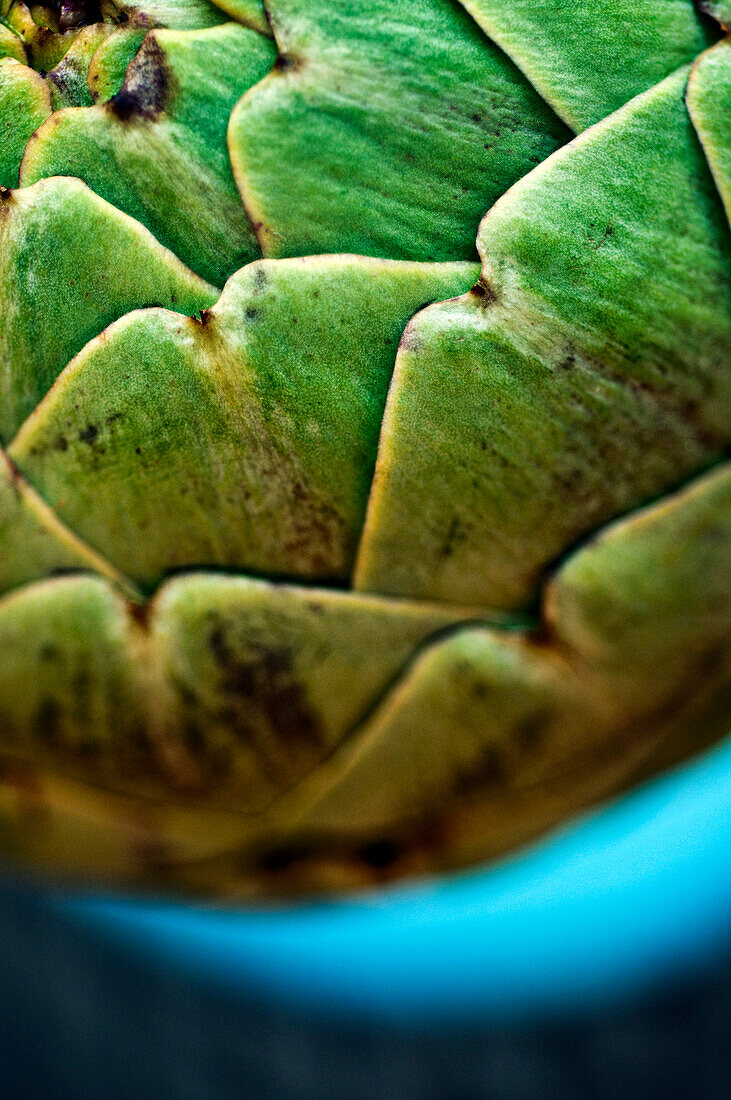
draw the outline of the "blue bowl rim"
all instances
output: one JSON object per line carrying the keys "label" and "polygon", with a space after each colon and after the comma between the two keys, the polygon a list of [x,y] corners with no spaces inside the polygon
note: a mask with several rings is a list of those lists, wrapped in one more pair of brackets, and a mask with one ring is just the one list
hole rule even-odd
{"label": "blue bowl rim", "polygon": [[632,995],[711,962],[731,945],[731,736],[704,755],[578,820],[499,864],[441,879],[418,881],[339,900],[298,905],[292,908],[229,910],[159,900],[52,894],[50,904],[87,935],[101,936],[130,951],[239,996],[263,996],[284,1006],[328,1019],[424,1026],[521,1019],[576,1013]]}

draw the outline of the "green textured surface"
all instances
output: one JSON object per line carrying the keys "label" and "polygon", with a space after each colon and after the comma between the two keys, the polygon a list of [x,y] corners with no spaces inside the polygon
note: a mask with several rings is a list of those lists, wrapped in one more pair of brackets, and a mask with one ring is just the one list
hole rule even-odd
{"label": "green textured surface", "polygon": [[88,86],[93,103],[100,104],[105,103],[119,92],[124,82],[127,68],[137,53],[148,31],[128,25],[123,27],[114,28],[113,33],[98,47],[90,64],[88,74]]}
{"label": "green textured surface", "polygon": [[567,124],[578,131],[594,124],[689,61],[714,40],[711,30],[700,20],[692,0],[578,0],[461,0],[484,30],[506,51]]}
{"label": "green textured surface", "polygon": [[731,466],[726,463],[660,504],[613,525],[568,559],[552,580],[548,596],[548,618],[558,638],[604,674],[623,681],[617,695],[625,705],[635,702],[642,706],[655,695],[688,696],[727,648],[731,631]]}
{"label": "green textured surface", "polygon": [[119,768],[120,759],[135,752],[134,726],[140,723],[140,710],[127,649],[127,620],[121,600],[101,581],[78,577],[62,579],[21,591],[0,602],[0,636],[5,657],[0,668],[0,723],[6,748],[27,751],[30,733],[36,748],[91,761],[111,772]]}
{"label": "green textured surface", "polygon": [[12,58],[0,58],[0,186],[8,188],[17,187],[20,164],[28,141],[36,128],[42,124],[51,112],[50,94],[47,84],[36,72]]}
{"label": "green textured surface", "polygon": [[342,257],[262,262],[245,268],[231,280],[219,302],[198,321],[156,309],[124,318],[83,350],[21,430],[10,449],[14,459],[69,525],[125,572],[149,587],[169,569],[198,564],[221,565],[293,576],[347,579],[366,505],[382,413],[398,341],[409,316],[423,304],[466,289],[479,272],[475,264],[423,265]]}
{"label": "green textured surface", "polygon": [[[0,290],[3,324],[0,330],[0,438],[7,441],[40,400],[70,359],[114,320],[136,308],[157,304],[192,313],[214,303],[218,294],[164,249],[143,227],[102,200],[77,179],[56,178],[0,196]],[[77,252],[79,225],[84,225],[84,256]],[[39,312],[38,301],[45,303]]]}
{"label": "green textured surface", "polygon": [[664,503],[610,527],[598,541],[573,554],[548,589],[548,631],[541,644],[487,630],[465,629],[425,650],[405,677],[311,784],[316,794],[299,827],[306,829],[361,830],[372,833],[474,793],[498,801],[510,787],[519,788],[554,768],[556,759],[577,757],[622,731],[645,735],[667,714],[678,714],[703,678],[728,670],[731,607],[731,470],[727,465]]}
{"label": "green textured surface", "polygon": [[481,216],[506,188],[571,136],[508,59],[490,43],[456,4],[433,0],[370,0],[305,3],[301,0],[274,0],[267,9],[284,62],[238,104],[232,116],[229,140],[235,175],[265,255],[278,256],[344,251],[397,258],[435,261],[474,258],[474,236]]}
{"label": "green textured surface", "polygon": [[114,30],[110,24],[96,24],[82,29],[60,62],[48,73],[47,78],[51,91],[51,102],[54,111],[69,107],[84,107],[93,105],[93,101],[88,82],[89,67],[94,53]]}
{"label": "green textured surface", "polygon": [[240,95],[268,71],[275,56],[271,40],[234,23],[201,31],[151,31],[127,72],[123,88],[109,103],[84,109],[57,112],[30,142],[23,162],[22,183],[26,185],[52,175],[78,175],[97,193],[147,226],[164,245],[204,278],[220,286],[233,271],[258,254],[258,246],[234,183],[225,142],[229,113]]}
{"label": "green textured surface", "polygon": [[691,72],[687,96],[688,108],[728,215],[731,222],[731,40],[726,40],[701,56]]}
{"label": "green textured surface", "polygon": [[137,0],[133,3],[128,0],[101,0],[100,6],[104,16],[114,22],[136,25],[149,29],[157,27],[179,30],[199,30],[223,24],[227,19],[219,8],[206,0]]}
{"label": "green textured surface", "polygon": [[422,640],[470,616],[470,611],[445,605],[408,604],[342,592],[275,586],[254,579],[192,575],[167,584],[154,602],[152,633],[160,653],[162,673],[175,685],[181,708],[178,724],[189,744],[196,747],[196,763],[206,776],[206,786],[214,788],[213,800],[259,811],[324,759],[390,687]]}
{"label": "green textured surface", "polygon": [[530,604],[543,571],[580,538],[614,516],[674,487],[714,459],[729,442],[731,307],[731,260],[727,222],[684,105],[685,70],[636,100],[564,149],[511,190],[485,217],[478,240],[484,264],[482,292],[426,310],[411,322],[402,342],[381,437],[376,478],[356,571],[356,587],[418,597],[450,598],[506,607]]}
{"label": "green textured surface", "polygon": [[80,14],[0,0],[0,733],[0,853],[59,872],[240,898],[267,891],[334,890],[494,857],[727,732],[731,625],[731,477],[728,467],[731,325],[731,47],[719,41],[729,5],[678,0],[490,0],[116,0],[102,0],[102,24],[59,31]]}
{"label": "green textured surface", "polygon": [[215,0],[216,6],[232,18],[241,23],[268,36],[273,35],[269,25],[262,0]]}
{"label": "green textured surface", "polygon": [[0,24],[0,58],[5,57],[10,57],[22,63],[26,63],[27,59],[25,50],[22,41],[19,36],[3,24]]}
{"label": "green textured surface", "polygon": [[0,564],[0,591],[4,592],[25,584],[42,579],[55,571],[94,569],[116,578],[114,571],[104,563],[63,526],[0,450],[0,544],[3,548]]}

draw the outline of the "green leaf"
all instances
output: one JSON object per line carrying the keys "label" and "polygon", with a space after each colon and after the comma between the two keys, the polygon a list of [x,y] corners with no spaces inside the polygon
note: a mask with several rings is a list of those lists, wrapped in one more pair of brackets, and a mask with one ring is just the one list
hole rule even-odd
{"label": "green leaf", "polygon": [[203,278],[220,286],[233,271],[258,254],[258,246],[234,183],[225,142],[230,111],[240,95],[268,71],[274,58],[274,45],[262,35],[233,23],[203,31],[151,31],[129,67],[122,90],[107,103],[80,110],[56,112],[29,142],[20,177],[23,186],[52,175],[77,175],[102,197],[147,226],[158,240]]}
{"label": "green leaf", "polygon": [[218,292],[197,278],[138,224],[102,200],[78,180],[58,177],[0,196],[0,311],[4,320],[0,333],[0,438],[7,440],[42,398],[66,364],[82,347],[115,319],[139,307],[158,304],[192,313],[215,302]]}
{"label": "green leaf", "polygon": [[57,579],[26,588],[0,601],[0,637],[5,655],[0,668],[0,721],[3,731],[3,752],[18,758],[62,762],[62,770],[94,776],[95,781],[124,787],[124,775],[144,774],[145,768],[153,781],[156,773],[154,755],[145,734],[144,699],[130,641],[131,624],[124,600],[100,579],[80,576]]}
{"label": "green leaf", "polygon": [[136,55],[147,33],[147,29],[134,26],[124,26],[112,29],[112,34],[101,43],[94,54],[89,67],[87,81],[93,103],[104,104],[120,91],[125,79],[127,68]]}
{"label": "green leaf", "polygon": [[345,251],[401,259],[428,260],[473,259],[476,227],[485,210],[514,182],[571,136],[509,60],[482,33],[456,4],[433,0],[363,0],[355,6],[347,0],[272,0],[267,7],[282,59],[269,76],[242,99],[232,115],[229,138],[235,175],[265,255],[282,256]]}
{"label": "green leaf", "polygon": [[615,523],[569,558],[551,581],[546,598],[548,627],[560,645],[567,646],[612,682],[615,705],[648,709],[659,696],[675,699],[678,712],[694,692],[715,681],[722,683],[728,663],[728,643],[731,626],[731,464],[722,464],[671,497]]}
{"label": "green leaf", "polygon": [[91,106],[93,102],[87,79],[90,64],[96,50],[113,32],[112,25],[100,23],[82,28],[72,45],[59,63],[46,75],[51,89],[51,100],[54,111],[66,107],[78,107]]}
{"label": "green leaf", "polygon": [[689,79],[687,97],[688,108],[728,215],[731,221],[731,39],[727,39],[702,55],[694,66]]}
{"label": "green leaf", "polygon": [[0,23],[0,58],[7,57],[13,58],[23,64],[27,64],[27,58],[25,49],[19,35],[15,33],[7,27]]}
{"label": "green leaf", "polygon": [[180,710],[177,722],[216,802],[249,812],[260,810],[324,759],[376,702],[427,636],[470,617],[470,611],[449,606],[418,605],[320,589],[277,586],[248,578],[195,574],[167,583],[155,598],[151,629],[165,676],[176,688]]}
{"label": "green leaf", "polygon": [[683,102],[687,75],[684,70],[635,100],[564,149],[514,187],[485,217],[478,240],[485,267],[480,291],[424,311],[410,323],[403,338],[384,421],[374,485],[355,574],[357,588],[418,597],[443,598],[500,607],[521,607],[533,601],[542,572],[571,546],[600,525],[682,482],[716,459],[729,443],[731,304],[731,253],[728,224]]}
{"label": "green leaf", "polygon": [[75,569],[93,570],[117,579],[119,575],[61,523],[8,459],[4,452],[0,451],[0,543],[2,550],[0,557],[0,593],[43,578],[56,571]]}
{"label": "green leaf", "polygon": [[[465,842],[471,858],[484,858],[628,782],[659,745],[689,728],[697,745],[710,733],[709,700],[714,701],[716,734],[726,732],[731,614],[731,466],[727,465],[669,499],[615,525],[569,559],[548,588],[548,621],[539,644],[529,635],[509,637],[495,630],[464,628],[426,648],[372,714],[298,793],[302,806],[299,828],[306,836],[319,831],[384,835],[408,822],[435,821],[453,862],[457,846]],[[460,815],[467,803],[467,838],[461,837]]]}
{"label": "green leaf", "polygon": [[200,30],[223,24],[227,20],[217,6],[207,0],[133,0],[101,0],[101,10],[104,17],[114,23],[142,27],[147,30],[155,28],[167,28],[175,30]]}
{"label": "green leaf", "polygon": [[17,187],[20,164],[28,141],[33,133],[51,113],[51,104],[48,84],[33,70],[10,57],[2,57],[0,61],[0,186],[7,188]]}
{"label": "green leaf", "polygon": [[263,261],[245,268],[230,280],[219,302],[198,320],[159,310],[140,311],[122,319],[83,349],[21,430],[11,447],[12,456],[66,523],[148,587],[170,569],[209,564],[309,578],[347,578],[359,535],[375,458],[379,428],[399,338],[408,318],[422,305],[466,289],[477,274],[476,264],[424,265],[350,257],[315,257],[288,261]]}
{"label": "green leaf", "polygon": [[260,32],[271,37],[272,33],[266,14],[262,0],[214,0],[217,6],[229,16],[242,24]]}
{"label": "green leaf", "polygon": [[567,7],[565,0],[460,0],[482,28],[503,48],[557,113],[577,132],[597,122],[689,61],[713,41],[713,35],[698,16],[692,0],[582,0]]}

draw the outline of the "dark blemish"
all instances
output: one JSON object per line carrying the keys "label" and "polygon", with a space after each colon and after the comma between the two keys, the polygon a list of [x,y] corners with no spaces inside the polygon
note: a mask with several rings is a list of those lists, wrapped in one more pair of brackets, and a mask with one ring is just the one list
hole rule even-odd
{"label": "dark blemish", "polygon": [[67,451],[69,446],[68,441],[65,435],[59,433],[54,444],[54,448],[58,451],[63,452]]}
{"label": "dark blemish", "polygon": [[481,123],[482,121],[482,116],[476,113],[471,116],[472,120],[476,123]]}
{"label": "dark blemish", "polygon": [[399,847],[394,841],[387,839],[381,839],[368,843],[357,850],[356,855],[362,862],[373,868],[386,868],[390,866],[399,858],[401,851]]}
{"label": "dark blemish", "polygon": [[559,368],[563,370],[570,370],[574,368],[576,361],[576,357],[574,353],[569,353],[565,357],[559,364]]}
{"label": "dark blemish", "polygon": [[167,64],[164,52],[153,36],[148,36],[131,65],[121,89],[106,105],[107,109],[123,122],[135,117],[153,121],[162,114],[169,104],[173,88],[173,78]]}
{"label": "dark blemish", "polygon": [[101,21],[101,15],[98,0],[60,0],[56,0],[50,5],[58,10],[59,18],[59,29],[61,33],[87,25]]}
{"label": "dark blemish", "polygon": [[263,267],[257,266],[253,273],[253,280],[256,290],[264,288],[268,282],[268,277],[267,273]]}
{"label": "dark blemish", "polygon": [[718,6],[717,0],[696,0],[696,4],[703,16],[718,23],[723,30],[731,30],[728,19],[724,20],[724,16],[717,10]]}
{"label": "dark blemish", "polygon": [[13,190],[0,185],[0,208],[9,206],[14,200]]}
{"label": "dark blemish", "polygon": [[273,67],[273,71],[280,72],[285,72],[294,69],[298,67],[298,61],[290,56],[280,54],[275,61]]}
{"label": "dark blemish", "polygon": [[259,312],[256,308],[248,307],[245,312],[246,319],[250,321],[257,319],[259,316]]}
{"label": "dark blemish", "polygon": [[243,656],[236,653],[231,646],[221,625],[215,625],[209,633],[208,644],[221,675],[221,687],[230,697],[237,711],[234,717],[235,732],[245,741],[253,743],[255,748],[268,756],[271,749],[270,736],[266,736],[262,744],[260,723],[256,723],[256,715],[263,717],[266,732],[286,747],[304,743],[312,747],[321,746],[321,733],[319,723],[309,704],[303,687],[293,674],[291,653],[286,647],[249,644],[249,651]]}
{"label": "dark blemish", "polygon": [[123,413],[120,412],[109,415],[106,420],[106,425],[110,426],[117,421],[121,420],[123,417]]}
{"label": "dark blemish", "polygon": [[262,872],[275,873],[285,871],[307,859],[310,853],[304,846],[296,846],[292,845],[271,849],[259,855],[256,861],[258,867]]}
{"label": "dark blemish", "polygon": [[214,320],[212,310],[208,309],[202,309],[192,316],[190,319],[193,323],[203,328],[209,325]]}
{"label": "dark blemish", "polygon": [[531,752],[540,749],[545,742],[547,733],[553,719],[553,714],[549,709],[544,708],[524,716],[515,723],[513,729],[513,737],[516,744],[522,751]]}
{"label": "dark blemish", "polygon": [[48,643],[42,646],[39,652],[40,661],[54,661],[58,655],[58,651],[55,645]]}
{"label": "dark blemish", "polygon": [[135,448],[135,454],[139,456],[142,454],[142,450],[139,446]]}
{"label": "dark blemish", "polygon": [[183,740],[186,746],[191,753],[196,756],[202,756],[206,750],[207,744],[205,737],[201,730],[200,725],[188,719],[183,728]]}
{"label": "dark blemish", "polygon": [[34,727],[37,737],[48,746],[52,748],[58,748],[62,741],[61,732],[61,712],[57,701],[51,698],[46,698],[39,704],[34,717]]}
{"label": "dark blemish", "polygon": [[484,307],[498,300],[496,294],[482,276],[481,276],[468,293],[476,298]]}
{"label": "dark blemish", "polygon": [[470,528],[459,516],[454,516],[451,522],[441,546],[437,554],[437,560],[444,560],[450,557],[457,546],[464,542],[468,536]]}
{"label": "dark blemish", "polygon": [[130,617],[143,632],[149,631],[152,605],[149,601],[142,602],[134,601],[127,602],[127,610]]}
{"label": "dark blemish", "polygon": [[89,760],[100,756],[101,752],[101,745],[97,742],[89,740],[82,740],[76,747],[76,755],[83,760]]}
{"label": "dark blemish", "polygon": [[609,223],[606,228],[601,238],[596,242],[595,247],[598,251],[613,235],[614,230],[611,223]]}
{"label": "dark blemish", "polygon": [[492,789],[504,785],[508,774],[506,765],[497,747],[493,745],[486,745],[478,758],[472,765],[461,770],[455,777],[454,786],[455,794],[459,797],[467,796],[478,790]]}
{"label": "dark blemish", "polygon": [[99,433],[97,426],[93,424],[89,424],[86,428],[79,431],[78,436],[79,441],[92,446]]}

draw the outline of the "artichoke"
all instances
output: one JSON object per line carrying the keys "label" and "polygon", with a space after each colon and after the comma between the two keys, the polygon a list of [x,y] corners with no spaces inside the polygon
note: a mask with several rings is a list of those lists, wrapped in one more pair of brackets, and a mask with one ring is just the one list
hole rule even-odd
{"label": "artichoke", "polygon": [[487,860],[697,750],[728,730],[731,639],[731,371],[731,4],[662,0],[238,0],[47,0],[47,6],[0,0],[0,854],[52,874],[231,897],[340,888]]}

